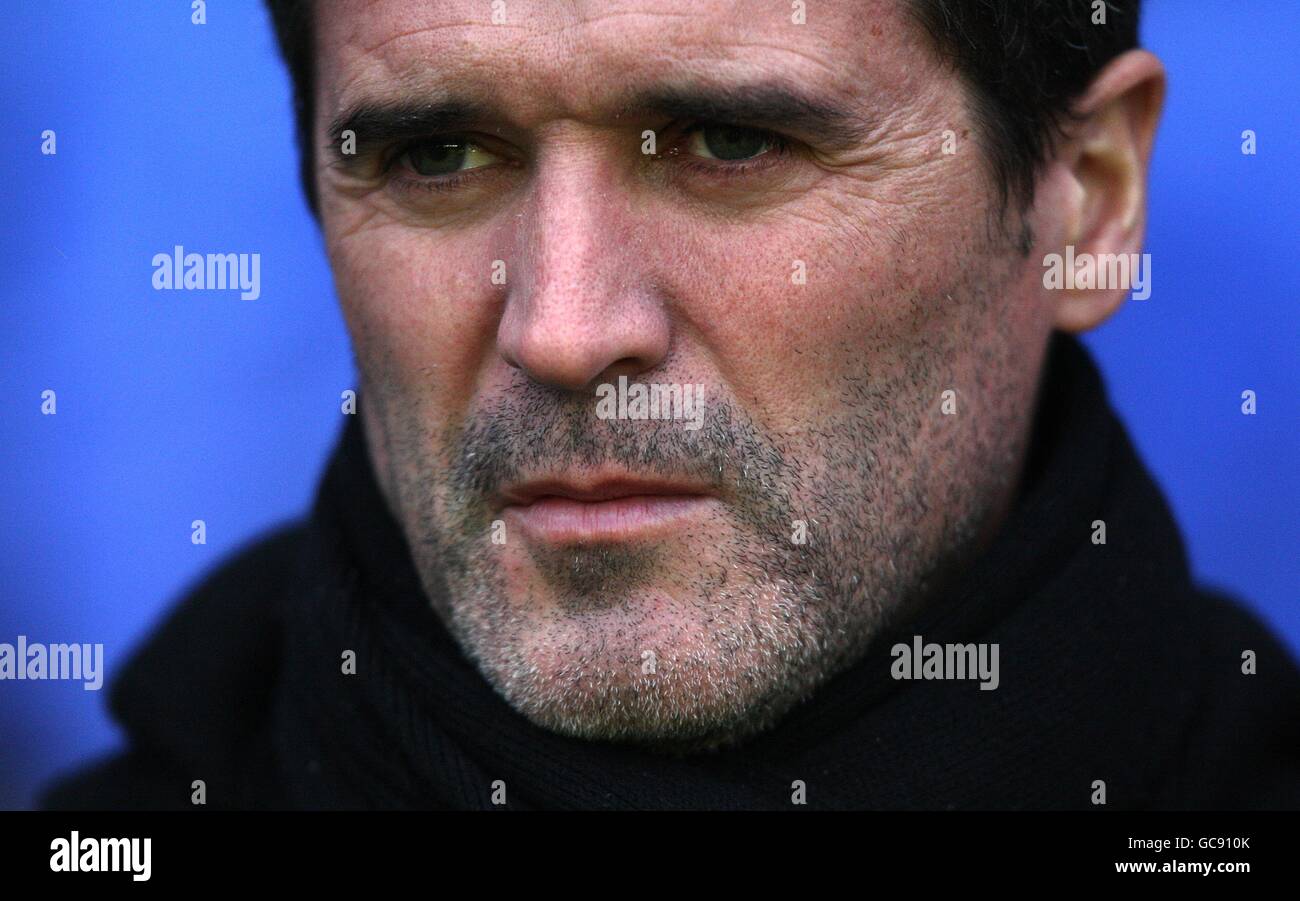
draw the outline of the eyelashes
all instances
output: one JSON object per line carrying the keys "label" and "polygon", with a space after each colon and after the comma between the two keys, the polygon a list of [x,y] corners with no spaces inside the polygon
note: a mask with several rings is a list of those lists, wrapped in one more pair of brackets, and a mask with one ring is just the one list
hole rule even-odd
{"label": "eyelashes", "polygon": [[727,142],[745,144],[746,139],[760,141],[763,147],[762,151],[737,159],[720,158],[715,155],[710,158],[697,153],[681,152],[677,144],[670,151],[677,163],[689,170],[715,178],[731,180],[751,175],[781,163],[790,155],[794,148],[793,141],[778,133],[763,129],[728,125],[723,123],[697,122],[684,129],[682,137],[688,144],[696,145],[699,138],[699,149],[706,149],[715,154],[718,149],[710,138],[710,132],[722,134],[724,147]]}
{"label": "eyelashes", "polygon": [[[484,140],[468,134],[453,133],[421,137],[399,144],[386,154],[382,167],[383,172],[390,182],[402,190],[444,193],[453,192],[476,180],[484,170],[495,170],[512,162],[484,146]],[[445,155],[453,148],[459,149],[451,152],[450,160],[456,162],[455,168],[443,173],[433,174],[420,172],[415,160],[432,148],[434,152],[434,167],[438,164],[437,154]],[[464,163],[478,157],[479,164],[465,167]],[[491,157],[486,163],[480,157]]]}
{"label": "eyelashes", "polygon": [[[384,155],[381,165],[382,173],[392,188],[402,193],[423,194],[453,194],[490,181],[522,165],[520,159],[488,145],[488,140],[472,134],[453,133],[424,136],[396,145]],[[791,139],[770,130],[717,122],[695,121],[668,131],[669,147],[649,157],[700,180],[731,184],[782,164],[792,155],[796,145]],[[411,162],[412,157],[431,147],[440,152],[453,145],[465,147],[462,157],[475,153],[492,157],[493,161],[440,174],[421,174]],[[740,155],[757,142],[760,151],[747,156]],[[727,158],[727,152],[735,153],[738,158]]]}

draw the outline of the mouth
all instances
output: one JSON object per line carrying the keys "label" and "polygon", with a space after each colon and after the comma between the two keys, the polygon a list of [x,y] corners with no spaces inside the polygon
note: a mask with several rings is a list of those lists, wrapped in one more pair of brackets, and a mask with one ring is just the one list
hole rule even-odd
{"label": "mouth", "polygon": [[586,473],[536,479],[511,485],[500,495],[503,516],[514,523],[530,540],[554,544],[642,541],[664,536],[683,526],[690,518],[702,515],[717,499],[706,486],[695,483],[638,477],[624,473]]}

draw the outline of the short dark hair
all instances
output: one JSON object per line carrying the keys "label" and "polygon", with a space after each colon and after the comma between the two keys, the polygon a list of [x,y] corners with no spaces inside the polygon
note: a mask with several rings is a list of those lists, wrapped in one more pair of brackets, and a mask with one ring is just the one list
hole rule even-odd
{"label": "short dark hair", "polygon": [[281,55],[291,76],[293,105],[299,145],[300,174],[307,201],[314,215],[320,215],[314,175],[314,97],[316,77],[314,43],[314,25],[310,0],[266,0]]}
{"label": "short dark hair", "polygon": [[1022,213],[1033,199],[1036,176],[1072,115],[1072,102],[1079,98],[1106,64],[1125,51],[1137,47],[1140,0],[907,0],[912,16],[929,35],[938,53],[952,66],[967,88],[972,118],[1004,210],[1013,202]]}
{"label": "short dark hair", "polygon": [[[904,0],[912,15],[930,37],[937,52],[948,61],[967,87],[975,127],[1004,210],[1013,201],[1022,212],[1032,200],[1035,178],[1071,113],[1070,106],[1110,60],[1137,45],[1140,0]],[[313,213],[319,213],[315,186],[313,128],[315,78],[312,0],[266,0],[281,52],[292,78],[294,107],[300,147],[300,172],[306,196]]]}

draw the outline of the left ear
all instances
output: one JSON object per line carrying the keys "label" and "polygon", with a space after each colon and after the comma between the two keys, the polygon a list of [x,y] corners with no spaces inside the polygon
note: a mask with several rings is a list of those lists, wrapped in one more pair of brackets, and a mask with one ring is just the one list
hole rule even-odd
{"label": "left ear", "polygon": [[[1144,236],[1148,165],[1165,93],[1165,72],[1158,58],[1144,50],[1131,50],[1110,61],[1074,106],[1075,118],[1067,124],[1069,136],[1059,148],[1056,165],[1065,168],[1068,182],[1063,220],[1066,244],[1074,247],[1072,259],[1108,260],[1103,254],[1125,255],[1140,253]],[[1065,287],[1050,292],[1056,297],[1054,326],[1068,332],[1082,332],[1097,326],[1117,310],[1128,293],[1128,286],[1076,287],[1068,280]]]}

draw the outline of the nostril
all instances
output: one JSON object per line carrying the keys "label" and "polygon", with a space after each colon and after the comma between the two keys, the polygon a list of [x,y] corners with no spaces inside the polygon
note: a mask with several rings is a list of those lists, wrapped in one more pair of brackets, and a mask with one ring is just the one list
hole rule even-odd
{"label": "nostril", "polygon": [[643,360],[632,356],[627,356],[618,360],[599,373],[596,380],[601,381],[616,379],[619,375],[634,376],[656,365],[656,361]]}

